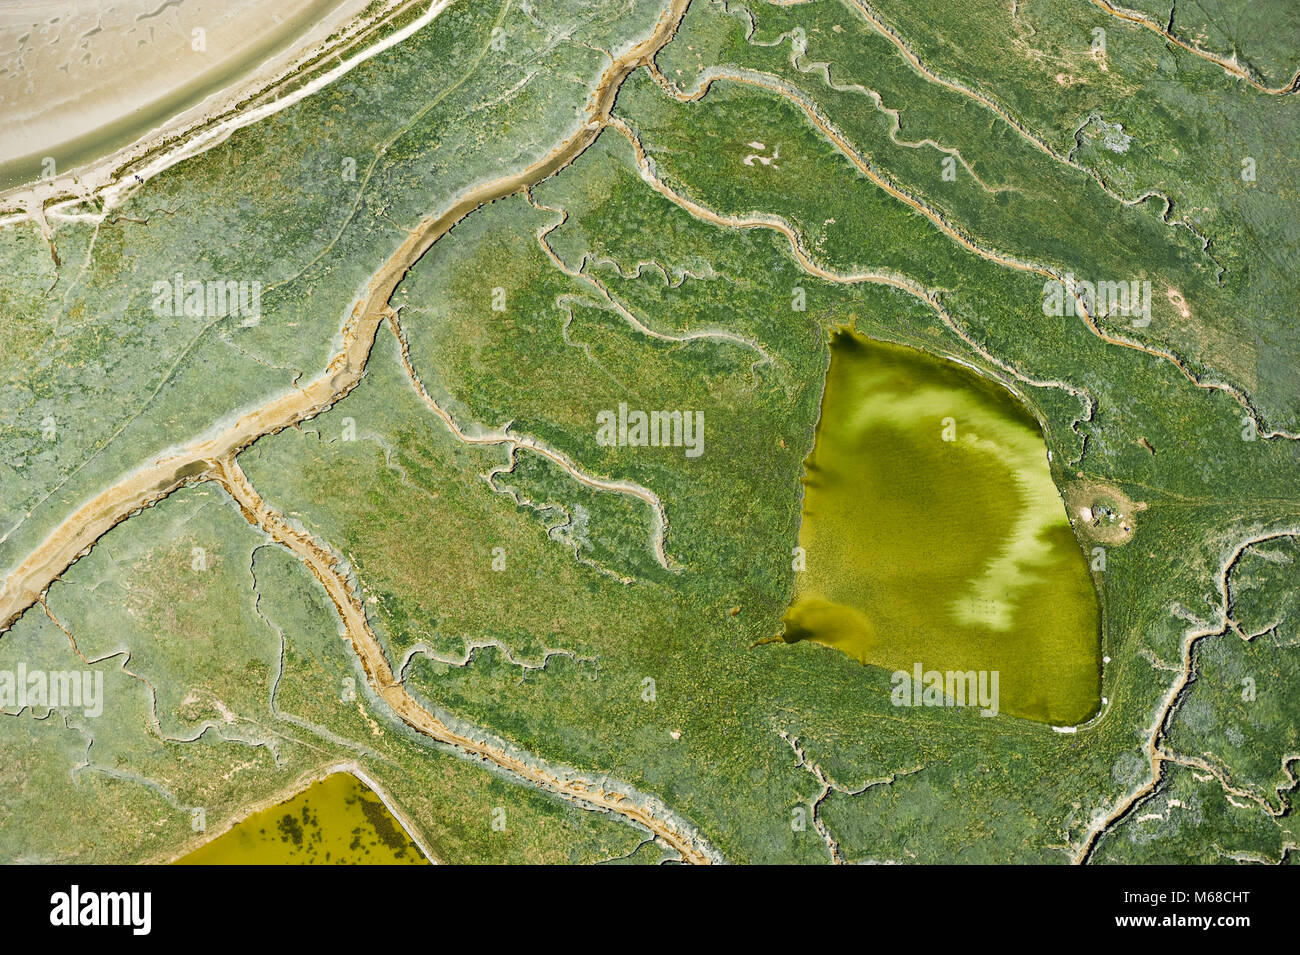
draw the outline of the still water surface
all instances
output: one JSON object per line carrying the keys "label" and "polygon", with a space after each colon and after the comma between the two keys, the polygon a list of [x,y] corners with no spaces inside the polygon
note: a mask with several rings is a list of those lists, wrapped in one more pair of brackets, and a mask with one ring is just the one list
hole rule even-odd
{"label": "still water surface", "polygon": [[420,864],[427,862],[420,850],[374,792],[349,773],[339,772],[320,780],[287,801],[253,815],[220,836],[179,860],[179,864]]}
{"label": "still water surface", "polygon": [[1010,393],[965,368],[906,347],[872,342],[843,329],[832,337],[831,360],[814,448],[807,462],[799,542],[806,554],[806,570],[796,575],[796,595],[784,618],[786,641],[809,639],[888,670],[998,671],[1001,712],[1058,725],[1072,725],[1088,719],[1100,706],[1100,616],[1096,589],[1049,469],[1046,446],[1037,422]]}

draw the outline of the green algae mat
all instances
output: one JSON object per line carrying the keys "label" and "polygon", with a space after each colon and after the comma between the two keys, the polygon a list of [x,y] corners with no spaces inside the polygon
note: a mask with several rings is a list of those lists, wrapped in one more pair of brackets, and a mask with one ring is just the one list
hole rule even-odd
{"label": "green algae mat", "polygon": [[830,366],[814,448],[807,462],[800,542],[807,569],[798,575],[796,598],[785,617],[785,640],[813,639],[869,664],[907,673],[949,670],[996,674],[1001,712],[1058,725],[1072,725],[1087,719],[1100,705],[1099,607],[1086,560],[1074,537],[1049,470],[1046,449],[1036,422],[1008,393],[963,368],[903,347],[872,342],[841,329],[833,335]]}
{"label": "green algae mat", "polygon": [[349,773],[335,773],[317,782],[285,802],[253,814],[227,832],[179,860],[179,864],[201,865],[354,864],[425,864],[426,858],[374,792]]}

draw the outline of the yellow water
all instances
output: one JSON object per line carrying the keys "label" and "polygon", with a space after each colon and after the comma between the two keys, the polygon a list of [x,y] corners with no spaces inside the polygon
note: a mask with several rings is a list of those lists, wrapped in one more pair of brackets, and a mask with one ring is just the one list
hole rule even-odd
{"label": "yellow water", "polygon": [[252,815],[226,833],[179,860],[178,864],[209,865],[240,864],[425,864],[427,860],[377,795],[351,774],[339,772],[317,782],[285,802]]}
{"label": "yellow water", "polygon": [[998,673],[1002,712],[1057,725],[1078,724],[1100,707],[1100,607],[1084,554],[1075,538],[1049,468],[1044,440],[1035,419],[1008,393],[963,368],[909,348],[873,342],[841,329],[832,339],[830,366],[813,451],[807,461],[799,542],[806,554],[806,569],[797,575],[795,600],[784,617],[786,641],[809,639],[840,650],[866,664],[909,673],[918,663],[926,670]]}

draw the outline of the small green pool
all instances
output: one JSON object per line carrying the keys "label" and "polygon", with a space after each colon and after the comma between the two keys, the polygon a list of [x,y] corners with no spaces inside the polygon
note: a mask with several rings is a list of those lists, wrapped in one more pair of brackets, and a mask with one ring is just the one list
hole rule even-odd
{"label": "small green pool", "polygon": [[836,648],[866,664],[910,674],[933,671],[998,675],[999,712],[1059,725],[1086,721],[1100,706],[1100,616],[1096,589],[1049,469],[1045,444],[1036,421],[1010,393],[970,371],[909,348],[872,342],[843,329],[832,336],[830,364],[813,451],[807,461],[799,542],[807,567],[796,575],[796,596],[784,617],[784,638],[790,642],[807,639]]}
{"label": "small green pool", "polygon": [[287,801],[254,814],[230,830],[181,859],[178,864],[214,865],[227,864],[426,864],[426,858],[376,794],[348,772],[338,772],[320,780]]}

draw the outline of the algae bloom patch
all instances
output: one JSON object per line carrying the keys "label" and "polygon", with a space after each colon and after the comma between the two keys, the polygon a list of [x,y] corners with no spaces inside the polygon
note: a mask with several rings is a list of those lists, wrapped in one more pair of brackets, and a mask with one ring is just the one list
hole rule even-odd
{"label": "algae bloom patch", "polygon": [[425,864],[427,859],[377,795],[350,773],[340,772],[325,777],[285,802],[253,814],[227,832],[177,861],[181,864],[217,865],[226,864],[258,865],[311,864]]}
{"label": "algae bloom patch", "polygon": [[843,329],[832,336],[830,364],[814,446],[807,461],[799,542],[803,568],[796,576],[795,598],[783,618],[785,641],[811,640],[838,649],[864,663],[911,674],[917,670],[998,675],[999,711],[1060,726],[1084,722],[1100,705],[1099,609],[1095,587],[1048,467],[1046,448],[1037,423],[1009,393],[964,368],[904,347],[871,342]]}

